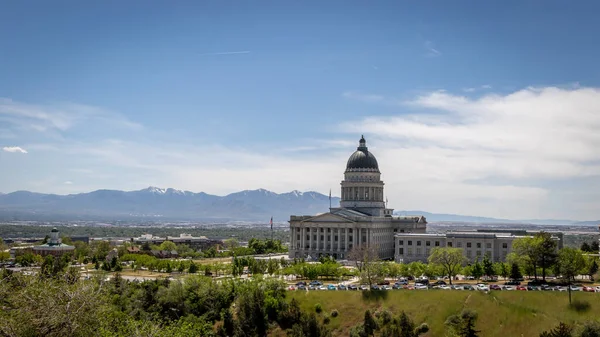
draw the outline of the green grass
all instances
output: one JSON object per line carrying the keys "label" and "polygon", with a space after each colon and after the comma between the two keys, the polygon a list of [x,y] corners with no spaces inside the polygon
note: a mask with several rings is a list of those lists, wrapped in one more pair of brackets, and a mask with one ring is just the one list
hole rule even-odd
{"label": "green grass", "polygon": [[[568,294],[564,292],[545,292],[499,291],[487,294],[477,291],[413,290],[401,290],[397,291],[386,291],[382,298],[368,299],[360,291],[300,291],[289,292],[289,298],[296,298],[304,310],[314,311],[315,304],[320,303],[324,309],[322,314],[328,314],[334,309],[339,310],[339,316],[331,319],[329,326],[333,331],[333,336],[348,336],[350,327],[362,322],[365,309],[377,310],[385,308],[397,314],[404,310],[419,324],[425,322],[429,324],[430,332],[425,336],[444,336],[444,322],[448,316],[459,313],[464,307],[474,310],[478,313],[476,328],[481,331],[480,336],[527,336],[525,337],[538,336],[540,332],[553,328],[560,321],[571,323],[595,319],[600,309],[600,294],[592,293],[573,292],[573,299],[588,301],[592,305],[588,312],[579,313],[568,308]],[[275,331],[274,336],[283,336],[282,331]]]}

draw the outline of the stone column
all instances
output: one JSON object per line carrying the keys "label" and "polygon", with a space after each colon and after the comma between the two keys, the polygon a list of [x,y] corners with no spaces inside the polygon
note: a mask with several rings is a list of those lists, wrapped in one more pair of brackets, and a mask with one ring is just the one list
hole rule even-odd
{"label": "stone column", "polygon": [[305,249],[305,229],[303,226],[300,231],[301,233],[301,241],[300,239],[301,245],[301,250],[304,251]]}
{"label": "stone column", "polygon": [[345,245],[344,250],[347,254],[349,248],[348,247],[348,242],[349,230],[347,226],[345,229]]}
{"label": "stone column", "polygon": [[319,251],[320,249],[320,237],[321,233],[320,232],[320,228],[315,228],[317,229],[316,246],[316,250]]}
{"label": "stone column", "polygon": [[341,237],[340,232],[340,228],[338,228],[340,227],[336,228],[336,234],[338,238],[338,240],[336,244],[336,249],[339,253],[340,249]]}

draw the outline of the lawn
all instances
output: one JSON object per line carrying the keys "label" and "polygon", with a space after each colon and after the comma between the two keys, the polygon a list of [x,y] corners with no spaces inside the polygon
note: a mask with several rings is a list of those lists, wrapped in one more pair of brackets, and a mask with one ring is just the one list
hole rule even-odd
{"label": "lawn", "polygon": [[[536,337],[540,332],[552,328],[560,321],[572,323],[595,319],[600,309],[600,293],[573,292],[573,298],[590,302],[591,309],[580,314],[568,307],[568,294],[564,292],[493,291],[488,294],[478,291],[430,290],[391,290],[380,292],[381,296],[370,298],[360,291],[290,291],[288,297],[297,299],[303,309],[314,311],[315,304],[320,303],[324,309],[321,315],[328,314],[334,309],[338,310],[340,316],[331,319],[330,327],[333,331],[333,336],[348,336],[350,327],[362,322],[365,309],[377,310],[386,309],[396,314],[404,310],[418,323],[427,322],[431,331],[425,336],[444,336],[444,322],[448,316],[458,313],[464,308],[475,310],[479,316],[475,328],[481,331],[480,336],[515,336]],[[285,336],[284,332],[275,330],[272,336]]]}

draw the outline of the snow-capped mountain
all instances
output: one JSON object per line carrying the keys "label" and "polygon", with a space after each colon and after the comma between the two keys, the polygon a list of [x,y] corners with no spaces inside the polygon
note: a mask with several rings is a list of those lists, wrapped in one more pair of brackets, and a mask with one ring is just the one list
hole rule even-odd
{"label": "snow-capped mountain", "polygon": [[[327,211],[329,204],[329,197],[317,192],[305,192],[295,191],[279,194],[263,189],[242,191],[223,196],[210,195],[203,192],[197,193],[169,188],[151,187],[135,191],[101,190],[85,193],[66,195],[44,194],[25,191],[21,191],[0,195],[0,219],[42,219],[49,217],[64,219],[78,218],[83,219],[122,219],[146,217],[153,218],[192,220],[266,220],[273,216],[275,221],[287,221],[290,215],[309,215]],[[332,203],[334,207],[339,206],[339,198],[333,196]]]}

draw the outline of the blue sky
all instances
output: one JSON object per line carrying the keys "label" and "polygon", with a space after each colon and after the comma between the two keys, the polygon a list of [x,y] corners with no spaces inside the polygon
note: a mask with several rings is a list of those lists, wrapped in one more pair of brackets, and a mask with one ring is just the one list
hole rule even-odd
{"label": "blue sky", "polygon": [[24,1],[0,3],[0,180],[0,192],[27,190],[65,194],[104,188],[131,190],[153,185],[221,195],[243,189],[265,188],[278,192],[297,190],[337,191],[346,161],[363,133],[380,163],[391,207],[512,218],[600,219],[600,138],[593,133],[600,127],[600,49],[597,44],[600,23],[596,18],[600,3],[593,1],[423,1],[417,2],[365,1],[184,1],[172,2],[122,1],[85,2],[77,1]]}

